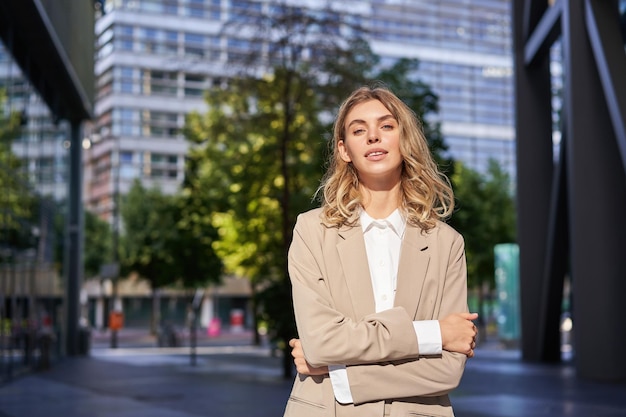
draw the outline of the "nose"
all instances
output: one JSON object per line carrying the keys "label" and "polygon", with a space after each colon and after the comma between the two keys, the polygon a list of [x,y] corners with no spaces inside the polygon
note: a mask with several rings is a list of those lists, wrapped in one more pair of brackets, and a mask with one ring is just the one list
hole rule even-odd
{"label": "nose", "polygon": [[371,144],[379,142],[380,140],[378,136],[374,134],[371,134],[368,138],[368,144]]}

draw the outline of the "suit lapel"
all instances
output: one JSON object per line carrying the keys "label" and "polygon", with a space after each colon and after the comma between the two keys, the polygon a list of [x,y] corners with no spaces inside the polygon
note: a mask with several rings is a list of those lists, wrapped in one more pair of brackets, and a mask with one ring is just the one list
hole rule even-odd
{"label": "suit lapel", "polygon": [[341,266],[343,271],[355,314],[355,318],[358,319],[375,312],[375,304],[365,245],[362,230],[360,226],[356,226],[339,230],[339,235],[344,239],[337,244]]}
{"label": "suit lapel", "polygon": [[421,296],[423,285],[425,281],[430,255],[429,255],[427,235],[423,235],[419,228],[407,226],[402,244],[399,261],[396,289],[396,293],[394,305],[404,307],[410,317],[415,317]]}

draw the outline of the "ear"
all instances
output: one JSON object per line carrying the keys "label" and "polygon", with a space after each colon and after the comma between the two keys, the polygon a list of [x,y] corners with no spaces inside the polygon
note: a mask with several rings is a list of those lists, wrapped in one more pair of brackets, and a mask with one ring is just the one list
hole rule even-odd
{"label": "ear", "polygon": [[345,141],[341,140],[337,142],[337,148],[340,156],[343,161],[347,163],[351,162],[351,159],[345,145]]}

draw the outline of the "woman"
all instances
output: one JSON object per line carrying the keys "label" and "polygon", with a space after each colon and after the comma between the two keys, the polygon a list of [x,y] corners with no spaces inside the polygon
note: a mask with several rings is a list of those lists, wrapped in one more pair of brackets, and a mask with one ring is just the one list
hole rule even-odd
{"label": "woman", "polygon": [[300,339],[289,341],[298,373],[285,412],[286,417],[335,416],[339,417],[428,416],[453,416],[448,394],[460,382],[466,359],[474,354],[476,328],[472,322],[478,315],[467,313],[466,269],[463,238],[443,221],[453,212],[454,196],[448,181],[438,170],[429,150],[422,128],[413,112],[388,89],[364,87],[353,92],[340,108],[335,124],[329,168],[321,184],[322,206],[298,216],[288,258],[296,322]]}

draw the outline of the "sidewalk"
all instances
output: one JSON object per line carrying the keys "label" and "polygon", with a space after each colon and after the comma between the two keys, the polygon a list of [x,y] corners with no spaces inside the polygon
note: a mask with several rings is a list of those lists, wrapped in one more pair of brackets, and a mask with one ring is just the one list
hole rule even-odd
{"label": "sidewalk", "polygon": [[614,384],[595,382],[578,378],[573,364],[533,364],[520,361],[521,355],[518,350],[505,350],[494,344],[476,349],[476,357],[468,361],[462,382],[451,398],[457,417],[533,417],[537,416],[566,417],[626,417],[626,383]]}
{"label": "sidewalk", "polygon": [[[286,381],[281,377],[280,358],[272,356],[269,348],[251,346],[245,334],[223,334],[220,340],[202,340],[196,351],[196,365],[191,365],[189,347],[157,348],[153,346],[108,348],[105,340],[95,340],[89,357],[65,359],[47,371],[24,376],[0,387],[0,417],[196,417],[200,416],[223,417],[281,417],[291,386],[291,381]],[[457,417],[519,417],[523,416],[614,417],[626,416],[626,384],[614,385],[578,380],[571,365],[547,366],[520,362],[518,351],[502,349],[494,344],[477,348],[476,356],[468,362],[462,383],[451,398]]]}
{"label": "sidewalk", "polygon": [[[196,334],[196,346],[217,345],[234,345],[251,344],[253,336],[252,332],[248,330],[236,331],[222,331],[216,336],[208,336],[206,329],[197,329]],[[124,328],[117,332],[117,346],[121,348],[128,347],[155,347],[159,346],[158,336],[150,333],[150,330],[146,328]],[[92,330],[91,335],[91,343],[93,348],[107,348],[111,347],[111,335],[109,329],[105,330]],[[177,327],[176,332],[177,338],[179,342],[179,346],[190,346],[190,332],[188,328],[183,328]]]}

